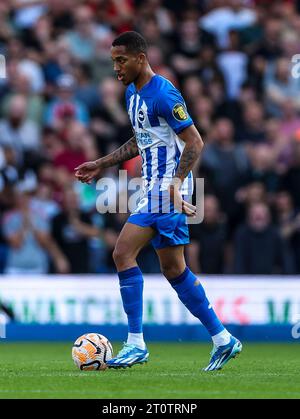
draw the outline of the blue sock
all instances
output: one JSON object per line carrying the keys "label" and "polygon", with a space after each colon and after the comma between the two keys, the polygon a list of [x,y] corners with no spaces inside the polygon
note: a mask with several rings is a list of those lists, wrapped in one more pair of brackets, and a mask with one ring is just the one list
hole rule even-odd
{"label": "blue sock", "polygon": [[201,322],[206,328],[211,336],[213,336],[221,332],[225,329],[214,311],[211,307],[204,290],[200,282],[187,266],[183,273],[177,277],[169,281],[170,283],[177,293],[179,298],[182,302],[193,315],[201,321]]}
{"label": "blue sock", "polygon": [[128,318],[128,325],[129,333],[142,333],[142,325],[143,303],[143,278],[141,270],[137,266],[120,272],[118,272],[120,286],[120,290],[123,303],[123,306]]}

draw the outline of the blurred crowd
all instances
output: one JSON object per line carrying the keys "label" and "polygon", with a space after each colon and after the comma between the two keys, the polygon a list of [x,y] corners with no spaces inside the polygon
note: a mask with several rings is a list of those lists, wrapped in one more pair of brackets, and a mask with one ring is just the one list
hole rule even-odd
{"label": "blurred crowd", "polygon": [[[124,30],[138,30],[149,43],[148,58],[154,71],[169,79],[181,90],[190,113],[205,142],[205,147],[194,174],[205,179],[204,222],[190,227],[192,243],[187,249],[189,264],[194,271],[211,274],[300,274],[300,78],[291,71],[292,57],[300,52],[300,1],[238,0],[8,0],[0,2],[0,52],[6,59],[6,77],[0,79],[0,272],[15,274],[48,273],[92,273],[115,272],[111,254],[127,214],[101,214],[96,209],[97,190],[94,185],[83,185],[74,179],[74,168],[87,160],[93,160],[113,150],[129,139],[132,133],[125,107],[124,89],[113,73],[110,51],[112,40]],[[146,273],[159,272],[159,264],[152,248],[148,246],[139,257],[140,268]],[[102,174],[116,179],[119,169],[126,169],[131,177],[139,176],[141,163],[137,158],[119,167],[110,169]]]}

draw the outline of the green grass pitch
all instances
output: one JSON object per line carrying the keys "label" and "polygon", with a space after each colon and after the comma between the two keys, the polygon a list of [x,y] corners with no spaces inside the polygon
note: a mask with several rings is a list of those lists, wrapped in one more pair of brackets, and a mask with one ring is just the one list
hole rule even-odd
{"label": "green grass pitch", "polygon": [[[14,343],[0,342],[0,398],[94,398],[98,399],[121,398],[169,399],[208,398],[300,398],[299,349],[299,344],[244,344],[244,350],[238,358],[233,360],[221,371],[206,373],[201,370],[207,363],[211,346],[204,344],[171,343],[149,344],[150,360],[148,364],[124,370],[114,370],[81,372],[74,366],[71,356],[72,343]],[[120,348],[120,344],[114,344],[115,352]]]}

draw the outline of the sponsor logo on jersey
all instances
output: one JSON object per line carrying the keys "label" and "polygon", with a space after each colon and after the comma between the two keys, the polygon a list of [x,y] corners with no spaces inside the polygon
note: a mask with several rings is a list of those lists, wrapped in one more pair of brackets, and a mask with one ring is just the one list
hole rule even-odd
{"label": "sponsor logo on jersey", "polygon": [[152,139],[150,134],[146,132],[137,132],[136,134],[136,138],[138,145],[142,146],[151,145],[152,143]]}

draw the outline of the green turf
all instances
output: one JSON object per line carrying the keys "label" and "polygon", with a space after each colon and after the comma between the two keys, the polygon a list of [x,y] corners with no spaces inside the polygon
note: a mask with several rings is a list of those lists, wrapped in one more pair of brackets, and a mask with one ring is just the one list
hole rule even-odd
{"label": "green turf", "polygon": [[[221,371],[206,373],[200,370],[207,364],[210,349],[209,345],[176,343],[170,344],[149,344],[150,360],[148,364],[124,370],[114,370],[83,372],[77,370],[71,358],[71,344],[59,343],[4,343],[0,342],[0,398],[97,398],[101,399],[112,398],[172,398],[300,398],[299,344],[245,344],[243,352],[237,359],[233,360]],[[118,350],[120,345],[113,345]]]}

